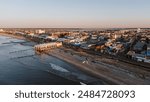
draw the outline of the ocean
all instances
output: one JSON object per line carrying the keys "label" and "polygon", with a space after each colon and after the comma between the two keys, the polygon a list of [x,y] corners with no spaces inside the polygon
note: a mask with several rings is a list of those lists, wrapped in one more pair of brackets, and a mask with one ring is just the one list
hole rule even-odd
{"label": "ocean", "polygon": [[103,84],[100,80],[86,73],[81,71],[75,66],[57,58],[44,54],[36,54],[33,48],[35,44],[34,42],[27,41],[4,36],[0,36],[0,85],[76,85],[80,84],[80,82],[87,84]]}

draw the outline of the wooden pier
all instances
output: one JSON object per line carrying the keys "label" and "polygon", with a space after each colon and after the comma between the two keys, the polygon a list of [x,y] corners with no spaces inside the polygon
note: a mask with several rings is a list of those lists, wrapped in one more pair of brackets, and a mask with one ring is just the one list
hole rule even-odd
{"label": "wooden pier", "polygon": [[58,48],[62,46],[62,43],[60,42],[53,42],[51,43],[47,43],[36,45],[34,47],[35,50],[41,52],[53,49]]}

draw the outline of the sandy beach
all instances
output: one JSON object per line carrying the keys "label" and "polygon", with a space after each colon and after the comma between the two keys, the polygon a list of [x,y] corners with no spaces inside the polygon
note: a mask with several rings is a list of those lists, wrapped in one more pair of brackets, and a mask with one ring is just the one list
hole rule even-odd
{"label": "sandy beach", "polygon": [[[73,50],[65,48],[61,48],[63,49],[57,49],[50,52],[49,55],[54,56],[69,63],[76,65],[79,69],[89,74],[91,74],[96,77],[101,79],[110,84],[120,84],[124,85],[129,84],[150,84],[150,80],[149,82],[150,77],[150,73],[145,71],[141,69],[139,69],[135,70],[135,66],[129,65],[124,63],[109,59],[105,58],[100,58],[102,57],[90,55],[86,53],[83,53],[77,52]],[[143,78],[139,75],[142,75],[143,73],[146,77],[147,78]],[[87,60],[85,59],[88,58],[88,62],[87,63],[83,63]]]}

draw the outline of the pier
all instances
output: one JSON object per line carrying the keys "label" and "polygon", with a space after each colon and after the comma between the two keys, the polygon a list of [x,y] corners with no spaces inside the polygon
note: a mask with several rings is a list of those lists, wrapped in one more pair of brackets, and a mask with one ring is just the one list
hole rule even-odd
{"label": "pier", "polygon": [[54,42],[50,43],[46,43],[37,45],[34,46],[35,51],[37,51],[41,52],[53,49],[58,48],[62,46],[62,43],[60,42]]}

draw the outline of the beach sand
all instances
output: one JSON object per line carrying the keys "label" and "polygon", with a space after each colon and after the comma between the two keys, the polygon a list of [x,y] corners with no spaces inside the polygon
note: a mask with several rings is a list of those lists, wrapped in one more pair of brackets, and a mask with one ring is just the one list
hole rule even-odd
{"label": "beach sand", "polygon": [[[53,56],[65,61],[74,65],[81,70],[98,78],[99,78],[104,81],[108,84],[120,84],[124,85],[129,84],[133,85],[136,84],[150,84],[150,80],[140,78],[139,76],[131,72],[129,71],[131,70],[124,69],[127,67],[132,67],[130,66],[126,66],[125,68],[125,64],[123,63],[119,63],[118,61],[110,60],[112,59],[103,58],[96,56],[90,55],[86,53],[81,53],[70,49],[66,50],[68,48],[64,48],[60,49],[56,49],[50,52],[49,55]],[[146,71],[140,70],[141,73],[143,71],[144,75]],[[86,60],[86,59],[88,59],[87,63],[82,63],[87,61]],[[148,71],[146,74],[150,74]],[[97,61],[96,63],[92,61]],[[135,73],[137,73],[136,71],[135,69]],[[120,64],[121,67],[119,67]],[[150,78],[149,76],[148,79]],[[106,63],[107,62],[109,63]],[[112,64],[113,63],[115,64]]]}

